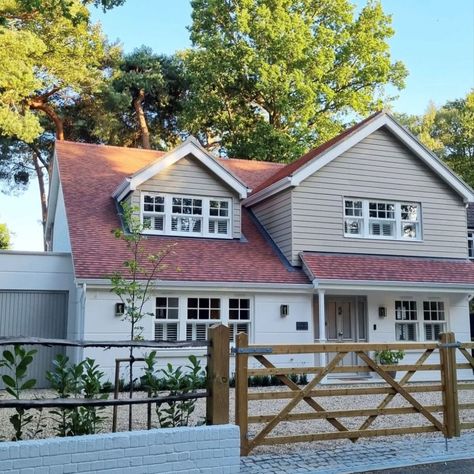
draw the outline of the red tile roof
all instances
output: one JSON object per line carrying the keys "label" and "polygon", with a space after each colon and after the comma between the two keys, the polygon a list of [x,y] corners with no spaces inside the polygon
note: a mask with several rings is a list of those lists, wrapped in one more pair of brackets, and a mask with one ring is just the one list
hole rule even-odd
{"label": "red tile roof", "polygon": [[466,259],[456,259],[382,256],[347,254],[338,254],[303,252],[301,257],[304,265],[311,275],[318,280],[374,281],[387,282],[414,282],[474,285],[474,263]]}
{"label": "red tile roof", "polygon": [[322,153],[340,142],[346,137],[359,129],[367,123],[383,113],[383,110],[375,113],[358,123],[344,131],[340,134],[319,146],[311,150],[300,158],[283,167],[255,188],[252,192],[252,195],[275,183],[286,177],[290,177],[301,168]]}
{"label": "red tile roof", "polygon": [[249,188],[254,189],[285,166],[285,164],[245,159],[236,159],[233,158],[229,159],[222,159],[221,164],[225,166],[230,171],[242,180]]}
{"label": "red tile roof", "polygon": [[[106,278],[115,271],[120,270],[123,262],[129,255],[123,242],[116,240],[110,232],[120,225],[114,201],[110,195],[124,178],[162,156],[163,152],[58,141],[56,148],[70,235],[75,273],[77,278]],[[158,275],[160,279],[175,281],[274,283],[294,284],[309,283],[307,278],[301,270],[288,269],[282,262],[274,249],[259,231],[245,208],[242,218],[243,241],[161,236],[149,236],[144,245],[147,253],[155,253],[164,246],[173,245],[173,255],[167,257],[168,268]],[[253,165],[245,166],[239,165],[250,173]],[[234,168],[240,167],[233,160],[229,160]],[[266,166],[259,171],[267,172]]]}

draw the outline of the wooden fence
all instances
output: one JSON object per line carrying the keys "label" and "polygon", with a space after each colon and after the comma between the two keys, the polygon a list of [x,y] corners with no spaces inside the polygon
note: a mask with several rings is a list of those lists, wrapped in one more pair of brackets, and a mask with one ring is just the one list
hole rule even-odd
{"label": "wooden fence", "polygon": [[[360,343],[340,343],[296,345],[248,345],[248,335],[242,333],[237,336],[236,353],[236,421],[241,431],[241,455],[245,456],[258,446],[337,439],[348,439],[354,442],[360,438],[414,433],[441,432],[448,438],[460,435],[460,430],[474,428],[474,423],[460,423],[459,410],[474,409],[474,403],[459,404],[458,390],[474,390],[474,384],[457,384],[457,369],[474,369],[474,360],[467,350],[474,347],[474,343],[456,343],[454,333],[442,333],[439,343],[398,343],[382,344]],[[318,385],[328,374],[370,372],[378,374],[388,386],[378,387],[374,386],[338,388],[319,388]],[[386,395],[376,407],[338,410],[327,410],[318,399],[326,397],[377,395]],[[326,365],[315,367],[277,367],[269,360],[268,356],[285,354],[329,354],[334,355]],[[282,422],[293,422],[303,420],[326,420],[336,431],[322,430],[315,433],[280,436],[270,436],[271,432]],[[370,352],[384,350],[418,350],[422,352],[415,364],[379,365],[374,359]],[[399,415],[420,414],[428,425],[369,429],[377,418],[386,415]],[[276,376],[288,389],[278,391],[248,391],[248,377],[257,376]],[[289,399],[288,403],[276,413],[249,416],[249,401]],[[415,373],[420,371],[441,371],[441,384],[407,384]],[[413,394],[425,392],[442,392],[442,403],[437,405],[422,405]],[[288,375],[301,373],[312,374],[314,378],[304,387],[299,387]],[[346,355],[354,352],[363,365],[339,365]],[[356,429],[347,427],[341,419],[364,417],[364,421]],[[410,406],[396,407],[387,407],[398,393]],[[426,360],[435,352],[439,353],[439,364],[426,364]],[[310,412],[293,412],[294,408],[303,403],[310,407]],[[263,368],[249,369],[249,358],[255,359]],[[391,376],[391,371],[406,372],[398,382]],[[456,363],[456,351],[462,353],[468,363]],[[252,437],[249,425],[263,425]]]}
{"label": "wooden fence", "polygon": [[[115,414],[118,406],[130,406],[142,404],[155,404],[201,398],[206,398],[206,424],[210,425],[225,424],[229,422],[229,328],[221,324],[210,326],[207,341],[192,342],[188,341],[161,342],[151,341],[78,341],[25,337],[0,337],[0,346],[23,345],[86,347],[100,347],[108,349],[113,347],[126,348],[130,347],[158,349],[207,347],[207,386],[205,391],[198,391],[182,395],[141,398],[103,399],[80,398],[28,399],[0,399],[0,409],[5,408],[41,409],[46,408],[71,408],[83,406],[96,407],[113,406]],[[148,427],[150,430],[151,424],[149,415]],[[113,430],[115,432],[116,426],[115,420]]]}

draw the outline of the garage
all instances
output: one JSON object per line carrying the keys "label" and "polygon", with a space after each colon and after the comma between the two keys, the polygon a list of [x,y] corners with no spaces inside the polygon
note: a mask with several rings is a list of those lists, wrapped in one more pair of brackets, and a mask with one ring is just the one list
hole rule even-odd
{"label": "garage", "polygon": [[[67,292],[41,291],[0,291],[0,335],[5,336],[28,336],[66,339],[67,319],[68,296]],[[45,372],[51,369],[51,362],[57,353],[64,354],[64,348],[35,346],[38,351],[29,369],[28,376],[36,379],[38,388],[47,386]]]}

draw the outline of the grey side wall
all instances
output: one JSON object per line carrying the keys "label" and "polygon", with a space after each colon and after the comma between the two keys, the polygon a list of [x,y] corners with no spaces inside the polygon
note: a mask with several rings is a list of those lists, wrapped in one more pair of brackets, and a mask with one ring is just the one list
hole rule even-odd
{"label": "grey side wall", "polygon": [[217,177],[203,166],[194,157],[190,156],[180,160],[175,164],[162,171],[154,177],[141,185],[132,195],[132,205],[140,207],[140,191],[148,191],[168,193],[185,194],[196,196],[206,196],[215,197],[232,198],[233,202],[233,238],[240,238],[241,234],[241,209],[239,196]]}
{"label": "grey side wall", "polygon": [[[388,132],[382,129],[375,132],[311,176],[292,191],[293,238],[292,263],[299,264],[298,253],[302,251],[351,252],[357,253],[467,258],[466,210],[461,198],[425,165]],[[343,234],[343,196],[389,200],[422,202],[422,227],[423,241],[412,242],[392,240],[345,238]]]}
{"label": "grey side wall", "polygon": [[259,220],[288,260],[292,259],[292,190],[287,190],[273,196],[268,199],[255,205],[252,209]]}

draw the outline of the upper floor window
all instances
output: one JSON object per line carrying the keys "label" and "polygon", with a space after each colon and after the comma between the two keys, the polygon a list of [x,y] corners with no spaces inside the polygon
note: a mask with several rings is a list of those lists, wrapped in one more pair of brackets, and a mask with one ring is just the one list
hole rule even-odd
{"label": "upper floor window", "polygon": [[470,259],[474,259],[474,230],[469,230],[468,233],[468,255]]}
{"label": "upper floor window", "polygon": [[146,192],[142,194],[141,207],[141,218],[146,227],[145,233],[160,234],[225,238],[231,238],[231,216],[232,200],[228,198],[213,198],[162,194]]}
{"label": "upper floor window", "polygon": [[380,239],[421,240],[421,205],[417,203],[383,201],[354,199],[350,198],[344,200],[344,235],[347,237],[360,237]]}

